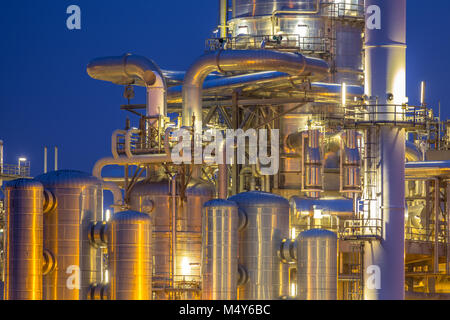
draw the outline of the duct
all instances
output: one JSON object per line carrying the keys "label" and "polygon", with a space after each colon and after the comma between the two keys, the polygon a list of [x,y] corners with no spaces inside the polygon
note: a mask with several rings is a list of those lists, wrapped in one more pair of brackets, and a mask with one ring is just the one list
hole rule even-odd
{"label": "duct", "polygon": [[150,59],[137,55],[125,54],[125,56],[97,58],[90,62],[87,67],[87,73],[94,79],[106,81],[121,85],[138,85],[147,87],[147,115],[152,117],[163,116],[167,113],[166,99],[167,85],[163,73],[157,65]]}
{"label": "duct", "polygon": [[450,161],[418,161],[416,162],[406,162],[405,167],[406,175],[412,177],[420,178],[441,177],[450,177]]}
{"label": "duct", "polygon": [[183,88],[183,125],[188,126],[194,126],[197,131],[201,131],[202,127],[202,93],[203,83],[207,75],[214,71],[227,72],[264,71],[274,70],[284,72],[291,75],[304,76],[310,76],[314,79],[325,77],[329,71],[329,66],[325,61],[314,58],[308,58],[300,54],[260,50],[233,50],[231,51],[222,51],[206,54],[201,57],[190,67],[185,76]]}

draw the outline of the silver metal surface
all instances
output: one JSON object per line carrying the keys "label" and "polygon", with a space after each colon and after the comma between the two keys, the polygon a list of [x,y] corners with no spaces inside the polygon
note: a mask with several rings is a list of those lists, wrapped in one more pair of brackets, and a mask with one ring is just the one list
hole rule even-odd
{"label": "silver metal surface", "polygon": [[114,214],[108,226],[108,254],[110,277],[110,300],[152,300],[152,254],[151,250],[152,232],[152,221],[149,215],[144,213],[132,211],[127,211]]}
{"label": "silver metal surface", "polygon": [[213,185],[200,180],[191,180],[185,191],[185,199],[180,199],[180,189],[178,184],[175,200],[176,212],[176,263],[175,272],[171,271],[172,259],[172,231],[171,233],[173,209],[174,204],[170,188],[170,180],[164,177],[158,176],[138,183],[134,186],[130,194],[130,204],[132,209],[150,214],[152,218],[154,228],[153,232],[152,253],[154,257],[154,275],[153,288],[162,290],[155,291],[157,299],[169,299],[169,291],[164,290],[172,288],[178,283],[189,282],[200,283],[202,208],[203,204],[212,199],[216,193]]}
{"label": "silver metal surface", "polygon": [[337,255],[338,251],[337,242],[337,235],[331,231],[316,229],[301,232],[297,238],[297,289],[298,299],[303,300],[337,300],[337,277],[338,273],[337,266]]}
{"label": "silver metal surface", "polygon": [[349,198],[352,198],[358,194],[361,190],[361,159],[358,146],[359,136],[356,130],[348,130],[342,135],[341,143],[340,172],[340,191]]}
{"label": "silver metal surface", "polygon": [[303,151],[302,158],[302,191],[306,191],[308,197],[315,198],[320,197],[320,192],[323,191],[323,168],[322,143],[323,139],[321,139],[322,133],[318,130],[309,130],[305,133],[304,131],[302,147]]}
{"label": "silver metal surface", "polygon": [[4,300],[42,300],[42,277],[43,255],[43,185],[35,180],[19,179],[7,183],[5,188],[6,210],[5,264],[5,273],[4,296]]}
{"label": "silver metal surface", "polygon": [[164,116],[167,112],[166,98],[167,86],[163,73],[159,67],[151,60],[141,56],[127,54],[120,57],[110,57],[98,58],[90,62],[87,68],[88,75],[98,80],[108,81],[120,85],[144,85],[147,89],[147,116]]}
{"label": "silver metal surface", "polygon": [[[368,135],[373,137],[371,141],[375,143],[375,151],[368,156],[376,159],[371,169],[375,168],[377,177],[376,186],[372,186],[372,182],[366,179],[365,192],[365,197],[370,203],[370,211],[366,212],[371,218],[382,219],[382,240],[365,244],[364,253],[364,298],[368,300],[403,300],[405,296],[405,259],[404,250],[405,228],[404,224],[405,216],[405,129],[393,126],[382,126],[379,130],[369,129]],[[373,18],[377,19],[376,12],[380,10],[378,18],[381,28],[366,27],[365,36],[365,94],[375,102],[376,121],[388,121],[401,120],[402,106],[406,101],[406,0],[387,1],[377,0],[365,0],[367,14],[366,19]],[[392,112],[399,112],[395,116]]]}
{"label": "silver metal surface", "polygon": [[202,300],[236,300],[237,296],[238,270],[238,224],[239,220],[237,203],[219,198],[205,203],[203,210],[202,253]]}
{"label": "silver metal surface", "polygon": [[90,284],[101,282],[101,253],[91,242],[89,238],[92,223],[102,220],[103,204],[103,193],[101,181],[84,172],[65,170],[51,172],[35,178],[48,190],[53,194],[56,200],[56,206],[44,215],[44,248],[50,251],[55,257],[57,268],[43,277],[43,299],[48,300],[83,300],[88,298]]}
{"label": "silver metal surface", "polygon": [[289,292],[288,277],[288,266],[282,263],[278,253],[283,239],[288,238],[289,234],[289,202],[280,196],[268,193],[256,191],[241,193],[229,198],[229,200],[236,202],[247,218],[247,222],[245,228],[239,233],[239,261],[247,271],[248,277],[248,281],[243,285],[238,288],[238,300],[273,300],[288,296]]}

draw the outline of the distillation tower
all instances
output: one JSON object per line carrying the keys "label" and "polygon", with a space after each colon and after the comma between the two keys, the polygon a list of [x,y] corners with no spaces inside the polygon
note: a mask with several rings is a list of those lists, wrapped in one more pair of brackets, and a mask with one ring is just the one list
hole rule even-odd
{"label": "distillation tower", "polygon": [[[220,0],[219,27],[205,43],[205,52],[184,72],[161,69],[152,59],[132,54],[93,59],[86,69],[91,78],[123,86],[129,102],[134,96],[133,86],[146,87],[146,104],[125,104],[120,107],[138,117],[135,128],[127,118],[124,128],[112,132],[111,156],[96,161],[92,174],[63,170],[47,173],[32,179],[22,179],[6,183],[4,299],[217,300],[271,300],[276,299],[329,300],[450,298],[449,212],[450,204],[450,156],[446,124],[434,116],[426,101],[424,82],[419,106],[410,105],[406,95],[406,0]],[[224,133],[233,130],[232,147],[220,142],[212,153],[214,161],[198,154],[209,146],[202,136],[213,131]],[[262,161],[251,145],[260,143],[264,132],[272,161]],[[108,218],[103,212],[103,194],[105,190],[113,193],[115,214]],[[122,166],[122,178],[107,177],[104,167]],[[181,142],[190,149],[177,149]]]}

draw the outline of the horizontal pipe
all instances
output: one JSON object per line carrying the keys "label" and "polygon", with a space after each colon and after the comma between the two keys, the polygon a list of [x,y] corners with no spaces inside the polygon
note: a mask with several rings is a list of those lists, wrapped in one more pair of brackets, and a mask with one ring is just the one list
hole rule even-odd
{"label": "horizontal pipe", "polygon": [[112,165],[138,165],[151,164],[158,163],[171,162],[171,156],[167,154],[149,154],[151,155],[133,156],[132,158],[124,157],[120,157],[116,159],[112,157],[108,157],[98,160],[94,166],[93,171],[93,176],[101,179],[101,174],[102,170],[105,166]]}
{"label": "horizontal pipe", "polygon": [[[284,72],[290,75],[297,76],[309,76],[320,79],[325,78],[329,71],[329,66],[325,61],[314,58],[309,58],[297,53],[290,53],[262,50],[234,50],[230,51],[220,51],[203,55],[190,67],[185,76],[183,88],[183,125],[192,126],[201,131],[202,111],[202,93],[203,83],[207,75],[215,71],[226,72],[274,71]],[[195,117],[195,124],[193,120]]]}

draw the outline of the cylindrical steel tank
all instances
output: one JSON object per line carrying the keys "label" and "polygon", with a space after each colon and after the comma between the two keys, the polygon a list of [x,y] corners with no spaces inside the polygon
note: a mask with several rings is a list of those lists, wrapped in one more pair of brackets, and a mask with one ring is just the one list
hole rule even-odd
{"label": "cylindrical steel tank", "polygon": [[239,220],[237,204],[231,201],[220,199],[208,201],[204,206],[203,213],[202,252],[202,299],[207,300],[236,300],[237,296],[238,268],[238,226]]}
{"label": "cylindrical steel tank", "polygon": [[300,300],[337,300],[337,258],[338,251],[337,242],[337,235],[333,232],[326,230],[316,229],[312,229],[300,233],[297,238],[297,295]]}
{"label": "cylindrical steel tank", "polygon": [[173,198],[171,194],[170,182],[167,178],[160,176],[137,183],[132,190],[130,194],[131,209],[150,214],[153,222],[153,237],[152,250],[154,258],[154,269],[153,288],[156,294],[156,299],[169,299],[171,290],[164,289],[174,287],[173,280],[182,287],[185,284],[200,283],[201,243],[202,209],[203,204],[212,199],[215,194],[215,188],[212,184],[196,179],[191,179],[184,193],[186,198],[180,199],[180,187],[178,183],[175,197],[176,223],[176,258],[175,277],[173,279],[171,267],[172,263],[172,234]]}
{"label": "cylindrical steel tank", "polygon": [[91,224],[102,219],[103,201],[103,195],[101,181],[83,172],[67,170],[61,170],[48,173],[35,178],[44,185],[45,189],[49,190],[56,200],[56,204],[49,212],[44,215],[44,246],[54,257],[57,265],[55,269],[43,277],[44,300],[83,300],[88,298],[90,284],[101,282],[101,252],[91,244],[89,237],[91,229]]}
{"label": "cylindrical steel tank", "polygon": [[248,277],[248,281],[242,286],[238,287],[238,299],[243,300],[273,300],[288,296],[289,292],[288,277],[288,265],[283,264],[279,256],[279,250],[281,246],[282,240],[289,237],[289,202],[284,198],[274,194],[256,191],[241,193],[229,198],[229,200],[236,202],[243,213],[245,213],[247,221],[245,228],[239,233],[239,261],[247,271]]}
{"label": "cylindrical steel tank", "polygon": [[110,277],[110,300],[152,300],[152,255],[151,251],[152,225],[150,216],[144,213],[132,211],[127,211],[114,214],[108,226],[108,254]]}
{"label": "cylindrical steel tank", "polygon": [[7,183],[5,188],[6,194],[6,225],[5,254],[5,275],[4,296],[5,300],[42,300],[42,277],[43,255],[43,185],[35,180],[19,179]]}

